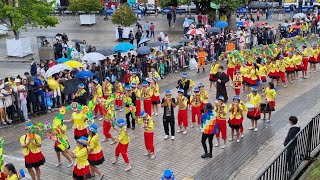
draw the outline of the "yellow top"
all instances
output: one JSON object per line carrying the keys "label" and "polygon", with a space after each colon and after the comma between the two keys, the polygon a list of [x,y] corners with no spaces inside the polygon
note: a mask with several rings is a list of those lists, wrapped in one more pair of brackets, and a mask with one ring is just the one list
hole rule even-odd
{"label": "yellow top", "polygon": [[153,95],[156,96],[160,96],[160,93],[159,86],[157,83],[151,86],[152,87]]}
{"label": "yellow top", "polygon": [[81,90],[76,92],[75,96],[78,97],[82,96],[85,92],[86,94],[86,90],[85,89],[81,89]]}
{"label": "yellow top", "polygon": [[124,91],[123,85],[119,82],[115,85],[116,87],[116,92],[119,93],[123,93]]}
{"label": "yellow top", "polygon": [[269,72],[273,72],[272,73],[280,71],[279,70],[279,61],[278,60],[275,62],[271,62],[268,66],[268,68]]}
{"label": "yellow top", "polygon": [[89,163],[87,159],[88,159],[88,152],[86,147],[81,148],[77,146],[75,150],[73,152],[76,157],[75,160],[74,166],[77,166],[78,170],[79,169],[85,168],[84,167],[89,165]]}
{"label": "yellow top", "polygon": [[286,57],[285,56],[284,61],[287,66],[285,67],[292,67],[290,68],[294,67],[294,65],[295,61],[293,55],[290,59],[290,57]]}
{"label": "yellow top", "polygon": [[87,118],[85,114],[81,113],[79,113],[73,112],[71,118],[73,119],[74,123],[72,127],[72,128],[80,130],[82,130],[86,128],[86,126],[85,122]]}
{"label": "yellow top", "polygon": [[141,90],[137,88],[135,88],[131,90],[135,93],[137,101],[141,96]]}
{"label": "yellow top", "polygon": [[140,84],[140,81],[138,76],[131,76],[130,79],[130,84],[134,82],[135,83],[138,85]]}
{"label": "yellow top", "polygon": [[150,99],[151,98],[153,94],[153,90],[149,87],[143,87],[141,91],[141,97],[143,97],[145,99]]}
{"label": "yellow top", "polygon": [[187,108],[188,100],[185,96],[182,96],[179,102],[179,98],[178,96],[177,101],[179,108],[179,109],[183,109]]}
{"label": "yellow top", "polygon": [[259,79],[257,78],[258,72],[257,68],[256,70],[252,69],[249,71],[249,77],[253,80]]}
{"label": "yellow top", "polygon": [[11,176],[8,175],[6,180],[19,180],[17,175],[15,174],[14,174]]}
{"label": "yellow top", "polygon": [[247,77],[248,75],[248,68],[245,66],[241,66],[240,68],[240,72],[242,76]]}
{"label": "yellow top", "polygon": [[268,101],[274,101],[276,97],[276,91],[274,89],[270,89],[268,86],[265,90],[265,95]]}
{"label": "yellow top", "polygon": [[287,63],[284,61],[282,61],[279,65],[279,71],[284,72],[285,72],[285,68],[287,67]]}
{"label": "yellow top", "polygon": [[303,59],[302,55],[294,55],[294,58],[293,58],[296,65],[301,65],[302,61],[302,57]]}
{"label": "yellow top", "polygon": [[100,153],[101,149],[102,151],[101,145],[99,141],[99,137],[98,134],[95,134],[95,135],[91,137],[90,135],[88,138],[88,143],[89,141],[88,146],[91,150],[92,148],[92,150],[91,154],[95,154]]}
{"label": "yellow top", "polygon": [[302,55],[305,57],[308,57],[309,56],[309,52],[308,48],[304,48],[303,53],[302,51]]}
{"label": "yellow top", "polygon": [[148,120],[146,123],[145,122],[143,127],[145,131],[146,132],[153,132],[154,130],[154,123],[151,117],[149,115]]}
{"label": "yellow top", "polygon": [[114,108],[108,108],[105,115],[105,119],[106,121],[110,121],[114,119],[115,119],[115,112]]}
{"label": "yellow top", "polygon": [[130,138],[126,130],[126,127],[125,126],[120,129],[120,133],[118,137],[119,143],[124,144],[124,145],[129,143],[130,142]]}
{"label": "yellow top", "polygon": [[243,80],[242,76],[238,75],[235,75],[233,78],[233,82],[236,83],[242,83]]}
{"label": "yellow top", "polygon": [[200,95],[198,96],[194,94],[195,95],[191,95],[190,100],[191,105],[194,107],[199,107],[201,104]]}
{"label": "yellow top", "polygon": [[258,67],[259,65],[258,75],[261,76],[267,76],[267,67],[264,65],[260,65],[259,63]]}
{"label": "yellow top", "polygon": [[313,46],[310,50],[310,53],[312,57],[316,58],[318,54],[318,52],[317,48],[313,48]]}
{"label": "yellow top", "polygon": [[208,103],[208,92],[203,90],[201,91],[200,92],[200,99],[202,103]]}
{"label": "yellow top", "polygon": [[158,73],[159,72],[153,71],[155,72],[148,72],[148,77],[152,79],[153,78],[160,79],[160,77]]}
{"label": "yellow top", "polygon": [[[20,140],[20,144],[22,145],[26,145],[29,141],[32,141],[38,144],[41,144],[41,137],[39,135],[35,134],[34,133],[35,138],[33,139],[28,139],[30,138],[26,135],[21,136]],[[38,147],[30,143],[27,147],[23,148],[23,150],[22,151],[25,156],[29,154],[30,151],[35,154],[35,153],[39,153],[41,151],[40,147]]]}
{"label": "yellow top", "polygon": [[112,84],[108,82],[107,84],[106,82],[105,88],[105,92],[103,92],[107,95],[111,95],[112,93],[113,85]]}
{"label": "yellow top", "polygon": [[235,63],[233,57],[231,60],[231,57],[228,61],[228,68],[234,68],[235,67]]}
{"label": "yellow top", "polygon": [[96,91],[94,96],[96,97],[94,98],[101,97],[103,96],[103,93],[102,88],[100,84],[99,83],[96,87]]}
{"label": "yellow top", "polygon": [[[239,108],[236,112],[234,108],[233,110],[230,114],[229,118],[232,119],[234,118],[239,119],[243,116],[242,115],[243,108],[241,104],[239,104]],[[233,105],[231,103],[229,106],[229,111],[231,109]]]}
{"label": "yellow top", "polygon": [[243,112],[247,112],[248,110],[247,106],[246,105],[243,101],[240,101],[241,107],[242,105]]}
{"label": "yellow top", "polygon": [[[59,126],[62,131],[63,129],[64,133],[59,133],[63,136],[59,137],[58,136],[58,132],[55,132],[54,140],[57,141],[58,141],[58,139],[68,140],[67,139],[67,126],[64,124]],[[53,127],[54,129],[57,127]]]}
{"label": "yellow top", "polygon": [[261,96],[257,93],[254,97],[254,95],[255,94],[251,93],[248,95],[250,100],[250,104],[251,104],[255,107],[259,107],[259,106],[261,102]]}
{"label": "yellow top", "polygon": [[228,108],[226,104],[222,104],[222,110],[224,114],[220,114],[220,110],[218,110],[217,104],[214,108],[214,112],[217,114],[217,118],[226,119],[226,115],[227,115]]}
{"label": "yellow top", "polygon": [[211,67],[210,74],[216,74],[218,71],[220,65],[218,64],[214,64],[216,65],[211,64]]}

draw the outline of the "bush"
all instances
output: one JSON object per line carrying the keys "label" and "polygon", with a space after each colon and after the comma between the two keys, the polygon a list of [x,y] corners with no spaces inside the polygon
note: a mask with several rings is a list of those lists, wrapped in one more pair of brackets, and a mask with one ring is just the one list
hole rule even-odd
{"label": "bush", "polygon": [[318,162],[315,162],[314,168],[313,166],[312,168],[308,175],[307,180],[315,180],[319,179],[320,175],[320,160],[316,161]]}
{"label": "bush", "polygon": [[74,12],[82,11],[86,13],[86,14],[90,14],[91,12],[100,11],[101,11],[103,7],[100,0],[70,0],[70,2],[69,9]]}
{"label": "bush", "polygon": [[124,27],[128,27],[132,25],[136,22],[137,19],[135,14],[132,9],[131,9],[127,3],[121,5],[119,9],[118,8],[112,16],[112,23],[115,24],[120,25]]}

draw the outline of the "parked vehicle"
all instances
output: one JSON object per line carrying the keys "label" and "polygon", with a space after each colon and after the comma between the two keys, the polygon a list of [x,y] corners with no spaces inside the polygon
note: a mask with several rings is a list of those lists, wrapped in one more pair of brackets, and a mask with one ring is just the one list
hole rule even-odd
{"label": "parked vehicle", "polygon": [[249,10],[262,9],[264,10],[272,7],[272,4],[268,2],[258,1],[252,1],[248,6],[248,8]]}
{"label": "parked vehicle", "polygon": [[142,9],[143,13],[146,7],[147,7],[147,9],[146,13],[149,14],[155,14],[156,12],[156,6],[153,4],[139,4],[139,6],[138,6],[141,11]]}
{"label": "parked vehicle", "polygon": [[197,12],[197,8],[195,4],[192,2],[191,2],[189,6],[187,5],[182,5],[177,7],[180,9],[182,9],[186,11],[186,12],[190,12],[188,11],[195,13],[193,12]]}

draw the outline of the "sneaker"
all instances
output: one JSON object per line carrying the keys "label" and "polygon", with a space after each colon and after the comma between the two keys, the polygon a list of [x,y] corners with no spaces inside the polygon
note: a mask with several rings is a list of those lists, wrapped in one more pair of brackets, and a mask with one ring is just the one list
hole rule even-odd
{"label": "sneaker", "polygon": [[0,124],[5,125],[6,125],[8,124],[4,121]]}
{"label": "sneaker", "polygon": [[226,147],[226,145],[224,145],[220,147],[222,148],[220,149],[225,149]]}
{"label": "sneaker", "polygon": [[26,120],[24,121],[26,122],[30,122],[32,120],[28,119]]}
{"label": "sneaker", "polygon": [[241,134],[241,138],[244,138],[244,134]]}
{"label": "sneaker", "polygon": [[164,140],[166,140],[170,137],[168,135],[165,135]]}
{"label": "sneaker", "polygon": [[240,141],[240,139],[237,139],[236,142],[239,143]]}
{"label": "sneaker", "polygon": [[258,128],[254,128],[254,132],[257,132],[258,130]]}
{"label": "sneaker", "polygon": [[103,143],[104,142],[108,141],[108,139],[103,139],[101,142]]}
{"label": "sneaker", "polygon": [[51,113],[51,110],[47,110],[47,113]]}
{"label": "sneaker", "polygon": [[101,117],[100,119],[99,117],[99,121],[101,121],[105,119]]}
{"label": "sneaker", "polygon": [[229,140],[230,142],[234,140],[232,139],[231,137]]}
{"label": "sneaker", "polygon": [[267,120],[267,123],[270,123],[270,120]]}
{"label": "sneaker", "polygon": [[110,145],[112,145],[114,144],[118,141],[116,139],[112,141],[111,140]]}
{"label": "sneaker", "polygon": [[184,130],[183,133],[184,136],[187,132],[187,130]]}
{"label": "sneaker", "polygon": [[156,116],[160,115],[158,114],[160,113],[155,113]]}
{"label": "sneaker", "polygon": [[58,162],[60,163],[56,164],[56,167],[58,167],[62,165],[62,162]]}
{"label": "sneaker", "polygon": [[176,132],[178,133],[182,132],[179,128]]}
{"label": "sneaker", "polygon": [[176,138],[173,136],[171,136],[171,140],[174,140]]}
{"label": "sneaker", "polygon": [[129,164],[125,169],[126,172],[130,170],[132,169],[130,168],[132,168]]}
{"label": "sneaker", "polygon": [[151,153],[147,152],[143,155],[145,156],[149,156],[150,154]]}
{"label": "sneaker", "polygon": [[153,153],[150,158],[151,160],[155,159],[156,155]]}
{"label": "sneaker", "polygon": [[193,128],[196,126],[192,125],[189,127]]}
{"label": "sneaker", "polygon": [[118,159],[116,157],[112,162],[112,164],[116,164],[118,161]]}
{"label": "sneaker", "polygon": [[216,145],[215,143],[215,147],[217,147],[221,145],[217,143]]}
{"label": "sneaker", "polygon": [[73,166],[74,162],[72,161],[68,166],[67,164],[67,168],[69,168]]}
{"label": "sneaker", "polygon": [[[122,109],[118,110],[121,112],[124,110]],[[131,166],[130,167],[131,169]]]}
{"label": "sneaker", "polygon": [[255,127],[252,127],[248,128],[248,130],[253,130],[254,128]]}
{"label": "sneaker", "polygon": [[206,153],[202,155],[201,154],[201,158],[205,158],[209,157],[207,153]]}
{"label": "sneaker", "polygon": [[153,111],[152,116],[156,114],[154,113]]}

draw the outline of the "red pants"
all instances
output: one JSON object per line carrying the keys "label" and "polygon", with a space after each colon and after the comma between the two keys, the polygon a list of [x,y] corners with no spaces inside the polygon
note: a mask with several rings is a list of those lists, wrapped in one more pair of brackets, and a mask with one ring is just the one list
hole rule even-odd
{"label": "red pants", "polygon": [[123,144],[119,142],[115,150],[115,156],[117,157],[121,154],[126,164],[127,163],[128,165],[129,161],[127,153],[129,143],[127,144]]}
{"label": "red pants", "polygon": [[135,104],[136,108],[135,116],[138,117],[140,116],[141,108],[141,104],[140,100],[136,100]]}
{"label": "red pants", "polygon": [[118,99],[116,99],[115,102],[116,106],[120,108],[121,110],[123,105],[123,104],[122,100]]}
{"label": "red pants", "polygon": [[[149,113],[147,114],[151,116],[152,114],[152,103],[151,99],[146,100],[146,98],[143,103],[144,103],[144,111],[147,113]],[[139,115],[140,117],[140,114]]]}
{"label": "red pants", "polygon": [[105,110],[100,104],[96,104],[96,105],[94,109],[94,113],[96,116],[99,110],[100,116],[104,116],[105,114]]}
{"label": "red pants", "polygon": [[183,124],[184,127],[188,127],[188,112],[185,108],[185,110],[178,110],[178,126],[181,126]]}
{"label": "red pants", "polygon": [[240,95],[240,89],[235,89],[235,95],[238,96]]}
{"label": "red pants", "polygon": [[286,83],[286,77],[285,72],[279,72],[281,80],[283,83]]}
{"label": "red pants", "polygon": [[235,68],[229,68],[228,66],[227,71],[228,78],[229,76],[231,80],[233,80],[234,72],[235,72]]}
{"label": "red pants", "polygon": [[192,106],[192,122],[196,122],[196,117],[197,115],[197,120],[198,124],[200,124],[201,116],[201,106],[197,107]]}
{"label": "red pants", "polygon": [[144,132],[144,141],[146,149],[152,153],[154,153],[154,132]]}
{"label": "red pants", "polygon": [[110,133],[111,126],[111,122],[104,120],[103,123],[103,134],[104,134],[106,138],[111,138],[112,136]]}
{"label": "red pants", "polygon": [[105,95],[104,98],[105,99],[107,100],[108,99],[110,95]]}
{"label": "red pants", "polygon": [[227,137],[227,123],[226,119],[217,119],[218,127],[218,131],[216,135],[216,138],[220,138],[220,132],[223,140],[224,138],[224,141]]}
{"label": "red pants", "polygon": [[302,62],[303,60],[303,69],[301,70],[306,71],[308,70],[308,64],[309,58],[307,57],[303,57]]}

